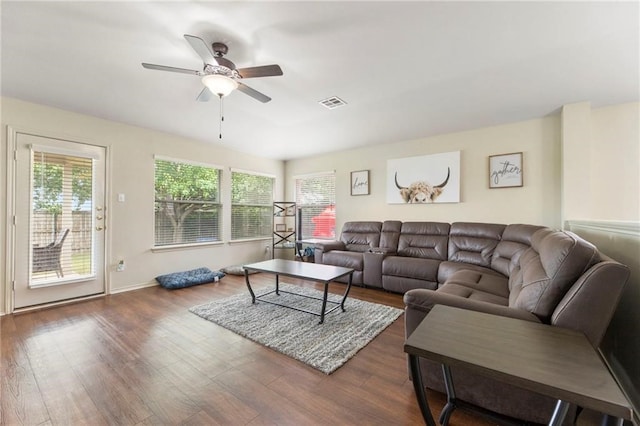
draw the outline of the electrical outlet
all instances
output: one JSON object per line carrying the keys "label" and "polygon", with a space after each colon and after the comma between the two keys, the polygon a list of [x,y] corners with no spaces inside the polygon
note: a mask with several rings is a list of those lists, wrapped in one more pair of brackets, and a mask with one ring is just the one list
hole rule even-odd
{"label": "electrical outlet", "polygon": [[121,272],[125,270],[125,262],[122,258],[121,260],[119,260],[116,266],[116,270],[117,272]]}

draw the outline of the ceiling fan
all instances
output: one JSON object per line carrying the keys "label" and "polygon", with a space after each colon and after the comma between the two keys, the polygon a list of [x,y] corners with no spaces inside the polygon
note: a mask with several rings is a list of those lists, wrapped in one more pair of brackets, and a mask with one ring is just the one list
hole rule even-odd
{"label": "ceiling fan", "polygon": [[201,76],[205,87],[195,99],[203,102],[208,101],[214,93],[221,99],[236,88],[240,91],[263,103],[271,101],[270,97],[242,83],[240,79],[284,75],[279,65],[271,65],[251,67],[237,69],[234,63],[224,57],[228,51],[228,46],[220,42],[215,42],[209,47],[200,37],[184,34],[185,39],[202,59],[205,64],[202,71],[145,63],[141,65],[147,69],[191,74]]}

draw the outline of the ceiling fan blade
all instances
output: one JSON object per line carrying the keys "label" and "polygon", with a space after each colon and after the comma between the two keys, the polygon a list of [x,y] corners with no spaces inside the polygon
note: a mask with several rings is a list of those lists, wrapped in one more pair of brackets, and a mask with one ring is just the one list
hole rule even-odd
{"label": "ceiling fan blade", "polygon": [[266,103],[272,100],[271,99],[271,98],[256,90],[251,88],[248,86],[240,82],[238,82],[238,90],[248,95],[261,102]]}
{"label": "ceiling fan blade", "polygon": [[218,65],[218,63],[214,57],[212,52],[209,47],[201,38],[194,36],[185,34],[184,37],[189,43],[196,52],[201,57],[205,64]]}
{"label": "ceiling fan blade", "polygon": [[283,75],[283,72],[279,65],[274,64],[274,65],[261,66],[244,68],[236,70],[240,75],[243,78],[268,77],[266,76],[279,76]]}
{"label": "ceiling fan blade", "polygon": [[142,63],[142,66],[147,69],[166,71],[181,73],[196,75],[200,75],[202,73],[199,71],[181,68],[172,67],[160,65],[146,63]]}
{"label": "ceiling fan blade", "polygon": [[213,94],[206,86],[200,93],[197,97],[196,100],[202,102],[206,102],[210,100],[212,98]]}

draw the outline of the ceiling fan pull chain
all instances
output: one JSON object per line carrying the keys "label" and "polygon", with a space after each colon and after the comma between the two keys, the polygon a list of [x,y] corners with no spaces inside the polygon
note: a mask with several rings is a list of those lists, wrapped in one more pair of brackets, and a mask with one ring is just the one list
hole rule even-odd
{"label": "ceiling fan pull chain", "polygon": [[219,96],[220,101],[220,105],[219,114],[220,114],[219,119],[219,139],[222,139],[222,122],[224,121],[223,106],[223,96]]}

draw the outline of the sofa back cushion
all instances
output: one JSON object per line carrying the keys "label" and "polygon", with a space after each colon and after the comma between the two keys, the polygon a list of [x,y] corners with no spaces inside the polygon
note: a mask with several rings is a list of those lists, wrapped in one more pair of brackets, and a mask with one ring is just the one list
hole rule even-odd
{"label": "sofa back cushion", "polygon": [[448,223],[431,222],[403,222],[399,237],[397,254],[403,256],[441,260],[447,260],[447,245],[450,226]]}
{"label": "sofa back cushion", "polygon": [[507,225],[502,235],[501,241],[497,245],[494,251],[491,261],[491,268],[506,276],[510,275],[512,270],[516,264],[521,254],[531,246],[531,239],[533,234],[544,227],[540,226],[523,224],[513,224]]}
{"label": "sofa back cushion", "polygon": [[564,231],[553,231],[546,228],[535,232],[531,239],[531,247],[524,252],[520,257],[510,276],[509,285],[510,290],[509,307],[523,309],[536,315],[543,321],[549,323],[552,313],[565,294],[574,283],[583,273],[600,260],[600,256],[595,246],[572,233]]}
{"label": "sofa back cushion", "polygon": [[382,222],[366,221],[356,221],[352,222],[346,222],[343,226],[341,234],[340,241],[344,243],[347,251],[351,251],[364,252],[373,247],[378,247],[380,242],[380,234],[382,226]]}
{"label": "sofa back cushion", "polygon": [[402,222],[398,221],[390,220],[383,222],[380,240],[380,247],[386,249],[390,252],[395,252],[397,251],[400,233],[401,232]]}
{"label": "sofa back cushion", "polygon": [[458,262],[462,262],[486,267],[490,267],[493,253],[500,240],[506,226],[501,224],[473,223],[468,223],[458,222],[451,224],[448,246],[448,260]]}

